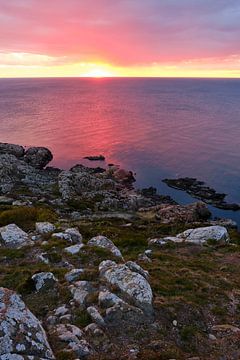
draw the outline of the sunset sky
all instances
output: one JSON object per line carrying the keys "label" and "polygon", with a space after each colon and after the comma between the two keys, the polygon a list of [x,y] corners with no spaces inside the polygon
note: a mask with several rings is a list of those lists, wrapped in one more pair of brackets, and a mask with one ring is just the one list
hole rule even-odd
{"label": "sunset sky", "polygon": [[240,0],[0,0],[0,77],[73,76],[154,76],[240,77]]}

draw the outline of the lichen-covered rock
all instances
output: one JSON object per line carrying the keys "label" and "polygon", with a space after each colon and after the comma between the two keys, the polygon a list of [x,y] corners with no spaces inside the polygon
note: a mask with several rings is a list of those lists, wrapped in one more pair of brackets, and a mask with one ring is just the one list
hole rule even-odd
{"label": "lichen-covered rock", "polygon": [[51,224],[53,223],[47,222],[37,222],[36,225],[36,231],[41,234],[47,234],[51,233],[56,229],[55,225]]}
{"label": "lichen-covered rock", "polygon": [[202,202],[198,202],[191,204],[187,205],[183,205],[163,204],[148,208],[143,208],[139,209],[139,216],[146,218],[155,218],[159,220],[163,223],[169,224],[172,223],[188,223],[205,221],[211,217],[211,213],[208,209],[206,204]]}
{"label": "lichen-covered rock", "polygon": [[210,226],[208,227],[204,227],[192,229],[189,229],[177,235],[177,238],[182,239],[186,242],[194,243],[198,244],[202,244],[208,241],[209,240],[213,240],[220,243],[225,243],[229,241],[229,236],[228,232],[226,228],[221,226]]}
{"label": "lichen-covered rock", "polygon": [[117,304],[119,304],[123,302],[123,300],[121,299],[116,295],[107,290],[103,290],[105,291],[100,291],[98,297],[98,302],[100,306],[104,308],[108,308],[113,306]]}
{"label": "lichen-covered rock", "polygon": [[19,158],[23,157],[25,149],[24,151],[24,148],[22,146],[13,144],[5,143],[0,143],[0,154],[9,154],[13,155],[18,158]]}
{"label": "lichen-covered rock", "polygon": [[145,310],[152,310],[152,300],[153,296],[151,288],[148,282],[141,274],[131,271],[127,265],[121,264],[117,264],[114,262],[102,262],[99,266],[100,274],[101,278],[108,282],[110,285],[117,286],[122,293],[128,298],[135,303],[135,305]]}
{"label": "lichen-covered rock", "polygon": [[34,280],[36,290],[39,291],[44,291],[52,288],[56,285],[57,281],[57,280],[53,274],[54,273],[48,272],[42,272],[40,273],[34,274],[32,277],[33,282]]}
{"label": "lichen-covered rock", "polygon": [[0,242],[5,246],[11,248],[16,248],[18,249],[24,246],[31,245],[33,244],[28,235],[28,234],[18,227],[18,226],[14,224],[10,224],[8,225],[0,228]]}
{"label": "lichen-covered rock", "polygon": [[62,171],[59,175],[58,183],[59,185],[59,190],[61,194],[63,199],[67,201],[68,200],[74,199],[78,196],[82,196],[86,193],[96,192],[104,190],[113,190],[116,188],[116,184],[113,180],[99,176],[96,174],[91,173],[90,169],[80,166],[74,171]]}
{"label": "lichen-covered rock", "polygon": [[94,322],[100,326],[105,326],[105,322],[103,318],[96,307],[92,306],[91,306],[87,308],[87,311],[88,313],[91,317]]}
{"label": "lichen-covered rock", "polygon": [[49,149],[48,149],[44,147],[30,147],[26,152],[24,156],[24,161],[29,164],[33,167],[37,169],[43,169],[53,158],[53,156]]}
{"label": "lichen-covered rock", "polygon": [[122,258],[122,255],[119,249],[115,246],[113,242],[106,237],[104,236],[99,235],[99,236],[94,237],[87,242],[88,246],[94,246],[106,249],[110,251],[114,256]]}
{"label": "lichen-covered rock", "polygon": [[69,287],[75,301],[77,303],[80,305],[85,305],[86,303],[87,297],[93,292],[93,288],[90,282],[88,281],[78,281]]}
{"label": "lichen-covered rock", "polygon": [[14,189],[18,189],[22,191],[23,186],[28,188],[31,192],[44,194],[48,194],[52,192],[53,186],[57,184],[59,170],[57,169],[50,168],[42,170],[37,169],[24,161],[23,158],[17,158],[16,156],[9,154],[0,154],[0,194],[6,194]]}
{"label": "lichen-covered rock", "polygon": [[75,354],[82,358],[83,356],[84,358],[89,355],[90,355],[91,351],[90,345],[88,343],[83,337],[83,332],[77,327],[73,325],[69,324],[58,324],[56,328],[56,333],[59,339],[67,345],[67,349],[69,349],[75,352]]}
{"label": "lichen-covered rock", "polygon": [[67,273],[65,275],[65,280],[69,282],[69,283],[72,282],[79,280],[79,279],[84,272],[84,269],[80,269],[82,268],[78,269],[73,269]]}
{"label": "lichen-covered rock", "polygon": [[84,248],[84,244],[75,244],[77,245],[73,245],[65,248],[64,250],[68,253],[72,255],[78,254],[82,248],[83,246]]}
{"label": "lichen-covered rock", "polygon": [[146,271],[139,265],[135,262],[131,261],[129,261],[124,264],[132,271],[140,274],[146,279],[150,278],[149,277],[149,275],[148,271]]}
{"label": "lichen-covered rock", "polygon": [[82,237],[82,236],[77,228],[69,228],[65,230],[65,233],[70,236],[71,241],[73,244],[77,244],[82,243],[83,238]]}
{"label": "lichen-covered rock", "polygon": [[32,314],[18,295],[12,291],[4,288],[0,288],[0,359],[27,359],[25,358],[34,359],[38,359],[42,358],[47,360],[54,359],[54,356],[47,340],[45,332],[37,318]]}

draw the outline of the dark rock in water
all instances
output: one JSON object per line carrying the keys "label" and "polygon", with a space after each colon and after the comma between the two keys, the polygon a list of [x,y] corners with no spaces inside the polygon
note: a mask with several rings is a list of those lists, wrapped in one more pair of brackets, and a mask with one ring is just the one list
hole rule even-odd
{"label": "dark rock in water", "polygon": [[99,156],[87,156],[83,158],[86,159],[87,159],[91,161],[104,161],[105,159],[106,158],[102,155],[97,155]]}
{"label": "dark rock in water", "polygon": [[240,204],[233,204],[225,202],[226,194],[222,193],[217,193],[216,190],[205,185],[205,183],[194,178],[190,178],[186,177],[187,178],[171,179],[165,179],[162,181],[169,186],[175,189],[186,191],[190,195],[201,200],[218,208],[226,210],[231,210],[235,211],[240,210]]}
{"label": "dark rock in water", "polygon": [[160,195],[157,193],[157,189],[153,187],[148,187],[150,188],[146,188],[139,190],[139,193],[145,197],[150,199],[152,200],[152,204],[156,205],[159,204],[170,204],[175,205],[177,204],[170,196]]}
{"label": "dark rock in water", "polygon": [[53,158],[53,156],[49,149],[48,149],[44,147],[30,147],[26,152],[24,156],[24,161],[33,167],[37,169],[43,169]]}
{"label": "dark rock in water", "polygon": [[82,172],[86,172],[90,174],[98,174],[105,173],[106,171],[106,169],[100,167],[96,167],[90,168],[92,167],[87,167],[81,164],[77,164],[71,168],[70,171],[75,172],[73,173]]}
{"label": "dark rock in water", "polygon": [[24,157],[23,156],[25,151],[23,147],[19,145],[4,143],[0,143],[0,154],[10,154],[16,156],[18,158]]}

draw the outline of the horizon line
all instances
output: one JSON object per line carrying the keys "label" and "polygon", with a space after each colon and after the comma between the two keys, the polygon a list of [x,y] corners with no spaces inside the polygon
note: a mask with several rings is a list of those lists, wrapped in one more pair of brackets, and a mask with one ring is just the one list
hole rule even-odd
{"label": "horizon line", "polygon": [[95,76],[97,77],[91,76],[27,76],[23,77],[0,77],[0,80],[5,79],[90,79],[94,80],[109,79],[221,79],[240,80],[240,76],[238,77],[231,77],[225,76],[221,77],[213,76]]}

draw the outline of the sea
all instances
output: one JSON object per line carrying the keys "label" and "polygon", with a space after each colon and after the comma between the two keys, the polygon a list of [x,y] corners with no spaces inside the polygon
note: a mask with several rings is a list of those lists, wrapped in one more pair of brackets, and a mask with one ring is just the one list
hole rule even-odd
{"label": "sea", "polygon": [[[184,192],[172,189],[162,182],[163,178],[195,177],[221,192],[228,194],[226,201],[240,203],[240,79],[124,78],[50,78],[38,79],[0,79],[0,142],[16,143],[26,146],[46,146],[55,154],[51,165],[66,169],[78,163],[93,166],[106,166],[109,162],[133,171],[136,175],[136,187],[140,188],[152,186],[157,188],[159,193],[169,195],[183,205],[196,201]],[[210,207],[213,216],[231,218],[240,224],[240,212],[224,211]],[[105,163],[85,161],[83,157],[103,154],[106,158]]]}

